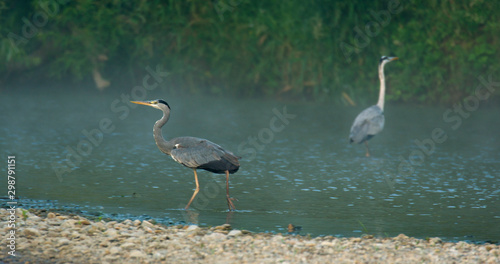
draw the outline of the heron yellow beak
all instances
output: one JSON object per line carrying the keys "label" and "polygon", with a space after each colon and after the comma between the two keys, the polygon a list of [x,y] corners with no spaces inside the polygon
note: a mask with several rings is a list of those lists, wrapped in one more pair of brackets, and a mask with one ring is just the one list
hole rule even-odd
{"label": "heron yellow beak", "polygon": [[151,104],[151,102],[149,101],[129,101],[132,103],[137,104],[150,106]]}
{"label": "heron yellow beak", "polygon": [[400,58],[396,57],[392,57],[391,59],[390,57],[390,61],[398,60]]}

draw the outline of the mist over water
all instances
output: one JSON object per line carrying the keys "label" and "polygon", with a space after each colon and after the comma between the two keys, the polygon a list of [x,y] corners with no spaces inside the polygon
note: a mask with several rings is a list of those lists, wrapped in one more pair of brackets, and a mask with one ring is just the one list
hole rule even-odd
{"label": "mist over water", "polygon": [[[303,227],[300,234],[348,236],[357,236],[367,233],[383,236],[394,236],[400,233],[421,238],[438,236],[450,240],[497,241],[500,237],[500,149],[498,107],[471,111],[469,117],[447,122],[443,118],[446,108],[385,104],[386,125],[382,133],[370,140],[372,158],[364,158],[364,145],[348,145],[349,129],[356,115],[368,105],[353,107],[334,106],[326,104],[264,100],[203,97],[171,97],[154,90],[146,99],[165,99],[172,108],[171,118],[163,129],[164,137],[192,136],[205,138],[216,143],[242,157],[240,170],[230,177],[230,195],[238,199],[235,203],[237,211],[228,213],[225,198],[225,176],[202,171],[198,172],[201,190],[190,211],[183,211],[195,187],[193,172],[159,151],[153,139],[152,126],[163,115],[159,110],[148,107],[123,103],[120,94],[86,94],[12,93],[0,98],[1,117],[0,147],[4,156],[15,154],[18,174],[16,188],[19,198],[41,200],[54,200],[63,205],[76,205],[106,214],[114,213],[149,216],[214,226],[229,222],[233,227],[253,231],[285,232],[289,223]],[[433,140],[433,132],[437,127],[444,132],[442,144]],[[6,182],[2,181],[0,185],[6,194]],[[285,110],[289,117],[283,119]]]}

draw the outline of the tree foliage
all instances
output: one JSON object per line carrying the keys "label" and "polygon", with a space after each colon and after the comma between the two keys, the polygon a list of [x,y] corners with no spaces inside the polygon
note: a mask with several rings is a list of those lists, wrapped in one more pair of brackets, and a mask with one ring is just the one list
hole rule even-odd
{"label": "tree foliage", "polygon": [[436,1],[432,0],[342,1],[319,0],[306,2],[295,0],[284,1],[200,0],[181,1],[69,0],[14,1],[0,0],[0,60],[0,82],[14,81],[21,78],[46,79],[71,78],[78,81],[91,76],[96,70],[113,83],[121,80],[138,81],[141,71],[148,65],[161,65],[171,72],[169,85],[187,93],[231,94],[237,96],[283,96],[340,102],[343,92],[355,100],[373,100],[378,91],[377,64],[381,55],[399,56],[400,60],[387,66],[388,99],[403,102],[447,103],[456,101],[473,92],[478,76],[499,72],[500,2],[481,0]]}

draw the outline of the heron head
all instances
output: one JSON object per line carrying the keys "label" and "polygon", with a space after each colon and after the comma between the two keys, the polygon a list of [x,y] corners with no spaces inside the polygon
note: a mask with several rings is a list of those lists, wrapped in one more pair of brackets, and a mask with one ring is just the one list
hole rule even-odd
{"label": "heron head", "polygon": [[380,64],[384,64],[392,61],[400,59],[398,57],[394,57],[382,56],[380,60]]}
{"label": "heron head", "polygon": [[132,103],[138,104],[145,105],[162,110],[170,109],[170,107],[167,102],[161,99],[156,99],[158,100],[142,101],[129,101]]}

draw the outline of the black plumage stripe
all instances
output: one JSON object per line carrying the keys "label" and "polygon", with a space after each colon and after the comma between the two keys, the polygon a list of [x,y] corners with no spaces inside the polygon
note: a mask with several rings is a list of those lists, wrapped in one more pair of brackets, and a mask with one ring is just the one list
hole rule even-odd
{"label": "black plumage stripe", "polygon": [[170,109],[170,107],[167,102],[161,99],[156,100],[160,103],[164,104],[165,105]]}

